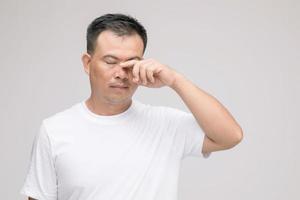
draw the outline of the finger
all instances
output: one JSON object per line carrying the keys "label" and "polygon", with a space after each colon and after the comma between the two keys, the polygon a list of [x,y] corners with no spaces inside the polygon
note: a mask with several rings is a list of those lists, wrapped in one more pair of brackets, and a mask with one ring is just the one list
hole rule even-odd
{"label": "finger", "polygon": [[128,67],[132,67],[137,63],[142,61],[136,60],[128,60],[130,61],[126,61],[119,64],[121,65],[119,66],[127,68]]}
{"label": "finger", "polygon": [[149,82],[154,83],[155,81],[153,75],[153,71],[151,70],[147,70],[147,78],[151,81]]}
{"label": "finger", "polygon": [[134,81],[137,82],[139,81],[139,75],[140,77],[139,72],[140,74],[139,69],[139,63],[136,63],[133,67],[132,73],[133,75]]}
{"label": "finger", "polygon": [[145,85],[149,82],[147,81],[151,82],[151,77],[149,80],[147,73],[149,72],[146,72],[150,69],[148,68],[153,68],[150,66],[153,66],[153,61],[151,60],[145,60],[145,61],[141,63],[140,68],[140,76],[142,80],[144,85]]}
{"label": "finger", "polygon": [[154,74],[155,65],[154,67],[153,63],[154,64],[152,61],[150,64],[149,62],[146,66],[145,64],[146,71],[146,74],[149,81],[150,82],[154,83],[155,82],[153,74]]}
{"label": "finger", "polygon": [[146,85],[147,84],[146,69],[144,65],[140,65],[139,69],[140,73],[140,77],[143,84]]}
{"label": "finger", "polygon": [[140,66],[144,64],[144,63],[148,63],[150,61],[148,60],[144,60],[137,62],[133,67],[132,74],[133,72],[133,76],[135,80],[135,82],[139,82],[137,81],[142,80],[141,78],[140,71]]}

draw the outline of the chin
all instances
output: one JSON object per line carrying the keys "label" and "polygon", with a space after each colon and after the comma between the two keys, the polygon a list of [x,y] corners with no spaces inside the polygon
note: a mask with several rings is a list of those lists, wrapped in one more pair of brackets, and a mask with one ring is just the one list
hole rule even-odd
{"label": "chin", "polygon": [[124,98],[120,97],[119,98],[117,97],[112,97],[107,99],[110,103],[115,104],[121,104],[126,103],[131,101],[131,97],[122,97]]}

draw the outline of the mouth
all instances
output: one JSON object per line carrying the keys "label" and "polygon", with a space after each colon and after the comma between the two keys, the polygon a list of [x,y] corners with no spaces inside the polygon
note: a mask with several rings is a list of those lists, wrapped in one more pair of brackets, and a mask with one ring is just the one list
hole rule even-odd
{"label": "mouth", "polygon": [[130,87],[126,86],[110,86],[111,88],[119,90],[126,90]]}
{"label": "mouth", "polygon": [[111,85],[111,87],[115,87],[124,88],[128,88],[128,86],[126,85]]}

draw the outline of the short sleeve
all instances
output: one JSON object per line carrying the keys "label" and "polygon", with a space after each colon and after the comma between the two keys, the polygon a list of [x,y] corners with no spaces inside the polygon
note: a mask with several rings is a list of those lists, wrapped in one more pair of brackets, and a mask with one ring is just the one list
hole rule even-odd
{"label": "short sleeve", "polygon": [[55,167],[53,158],[51,150],[51,147],[48,135],[45,127],[43,122],[35,136],[31,150],[30,159],[29,165],[27,169],[27,175],[25,181],[20,191],[21,194],[40,200],[57,200],[57,185]]}
{"label": "short sleeve", "polygon": [[202,149],[205,135],[202,129],[196,120],[193,114],[179,110],[176,115],[177,115],[177,129],[178,134],[182,135],[183,143],[183,149],[182,156],[181,160],[189,156],[195,156],[199,157],[208,158],[212,152],[208,153],[202,153]]}

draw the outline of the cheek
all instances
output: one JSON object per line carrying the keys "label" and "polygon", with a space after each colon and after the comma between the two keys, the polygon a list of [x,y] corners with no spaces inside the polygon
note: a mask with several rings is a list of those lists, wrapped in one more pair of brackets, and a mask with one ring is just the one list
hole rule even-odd
{"label": "cheek", "polygon": [[93,80],[97,81],[97,82],[101,81],[100,82],[106,81],[107,78],[105,77],[109,77],[109,73],[103,69],[103,67],[98,66],[94,66],[92,69],[92,73],[91,73]]}

